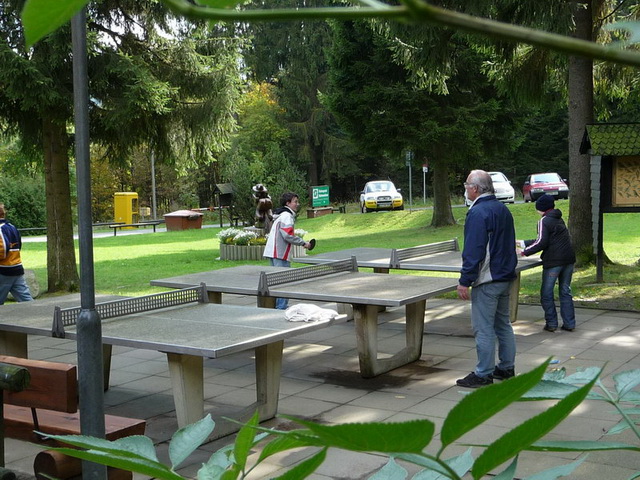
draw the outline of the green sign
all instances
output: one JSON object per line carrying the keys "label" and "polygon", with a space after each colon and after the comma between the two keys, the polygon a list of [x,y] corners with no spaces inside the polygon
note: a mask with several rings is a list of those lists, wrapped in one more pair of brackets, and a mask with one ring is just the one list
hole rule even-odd
{"label": "green sign", "polygon": [[323,186],[311,186],[311,206],[314,207],[328,206],[330,204],[329,197],[329,187],[325,185]]}

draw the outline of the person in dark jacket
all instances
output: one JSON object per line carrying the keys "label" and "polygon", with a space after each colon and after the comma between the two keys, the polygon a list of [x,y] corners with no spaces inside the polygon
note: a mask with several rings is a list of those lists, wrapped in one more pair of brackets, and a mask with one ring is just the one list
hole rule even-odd
{"label": "person in dark jacket", "polygon": [[[464,300],[472,299],[471,320],[475,338],[478,361],[474,371],[465,377],[456,381],[457,386],[475,388],[493,383],[493,379],[506,379],[514,376],[516,348],[515,337],[510,321],[509,300],[512,282],[516,279],[517,258],[515,244],[515,233],[513,217],[507,207],[496,199],[491,178],[487,172],[480,170],[473,170],[469,175],[465,184],[467,196],[473,203],[467,213],[464,228],[464,246],[462,254],[463,262],[457,289],[459,297]],[[498,343],[498,364],[496,364],[496,338]]]}
{"label": "person in dark jacket", "polygon": [[15,300],[19,302],[33,300],[28,286],[24,278],[24,269],[21,260],[20,252],[22,244],[20,234],[17,228],[6,220],[5,208],[3,204],[0,204],[0,306],[4,303],[9,293],[11,293]]}
{"label": "person in dark jacket", "polygon": [[554,287],[558,281],[559,291],[560,313],[563,321],[562,330],[572,331],[576,328],[575,312],[571,289],[571,282],[576,258],[569,232],[562,218],[562,212],[555,208],[554,198],[544,193],[536,202],[536,211],[542,216],[537,225],[538,235],[536,239],[523,241],[521,255],[529,256],[542,251],[541,258],[543,267],[540,297],[545,316],[545,323],[544,330],[554,332],[558,327],[558,317],[554,300]]}

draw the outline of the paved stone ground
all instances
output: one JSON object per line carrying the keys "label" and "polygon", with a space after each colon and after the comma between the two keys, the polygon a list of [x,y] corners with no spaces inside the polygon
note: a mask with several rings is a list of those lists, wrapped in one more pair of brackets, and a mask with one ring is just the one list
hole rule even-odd
{"label": "paved stone ground", "polygon": [[[447,413],[465,394],[465,390],[455,386],[455,381],[474,369],[476,355],[469,319],[469,303],[455,300],[428,301],[423,353],[419,361],[372,379],[362,379],[359,374],[353,322],[345,322],[286,342],[281,383],[279,413],[325,422],[395,421],[426,417],[435,422],[437,433]],[[578,327],[575,332],[543,332],[542,310],[539,306],[521,305],[518,320],[514,325],[518,345],[517,372],[529,371],[550,356],[558,360],[556,367],[566,367],[570,373],[581,367],[596,366],[604,368],[605,384],[612,386],[611,374],[640,367],[640,315],[635,312],[577,309]],[[165,355],[157,352],[114,347],[111,387],[104,397],[108,413],[147,419],[147,434],[155,441],[161,460],[167,461],[168,441],[177,428]],[[205,362],[205,393],[208,407],[215,415],[233,406],[250,404],[256,396],[252,354],[247,353]],[[605,437],[603,433],[620,419],[610,407],[594,401],[586,401],[547,437],[555,439],[617,440],[639,443],[629,432],[615,437]],[[366,479],[387,462],[384,456],[331,450],[328,458],[311,478],[315,480]],[[640,468],[640,455],[635,452],[591,453],[569,479],[627,480]],[[548,402],[532,402],[512,406],[462,438],[461,443],[489,442],[548,406]],[[75,342],[33,336],[29,340],[31,357],[76,363]],[[404,342],[403,309],[390,309],[380,316],[380,351],[392,351]],[[517,474],[521,479],[546,468],[571,462],[581,456],[575,453],[521,454]],[[33,457],[40,448],[13,440],[6,440],[6,464],[25,480],[31,479]],[[288,467],[312,454],[311,450],[298,450],[274,456],[254,470],[248,478],[259,479],[282,475]],[[177,471],[192,478],[213,452],[235,440],[234,435],[204,445]],[[262,424],[270,427],[291,428],[287,419],[277,418]],[[255,298],[224,297],[233,303],[254,304]],[[446,449],[447,457],[464,452],[468,447],[456,446]],[[438,436],[428,450],[434,453],[439,447]],[[406,466],[410,473],[416,472],[416,467]],[[146,478],[136,474],[136,480]]]}

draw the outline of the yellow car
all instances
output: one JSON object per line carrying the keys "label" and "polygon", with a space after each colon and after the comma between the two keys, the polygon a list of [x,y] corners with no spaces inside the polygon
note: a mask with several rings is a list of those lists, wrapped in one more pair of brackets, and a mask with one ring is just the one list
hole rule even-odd
{"label": "yellow car", "polygon": [[360,195],[360,207],[362,213],[380,210],[404,210],[403,199],[399,189],[396,188],[392,181],[379,181],[372,181],[367,183]]}

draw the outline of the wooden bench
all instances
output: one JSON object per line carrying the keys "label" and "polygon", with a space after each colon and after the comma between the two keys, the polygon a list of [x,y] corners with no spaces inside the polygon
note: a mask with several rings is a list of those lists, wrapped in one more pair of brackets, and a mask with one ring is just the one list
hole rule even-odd
{"label": "wooden bench", "polygon": [[334,206],[332,208],[332,212],[346,213],[346,204],[342,204],[344,205],[340,205]]}
{"label": "wooden bench", "polygon": [[[78,409],[78,392],[77,369],[74,365],[56,362],[34,360],[0,355],[0,362],[28,368],[31,380],[28,386],[20,392],[4,391],[4,416],[5,436],[51,447],[59,444],[33,431],[57,435],[80,435],[80,421]],[[44,450],[37,455],[34,461],[34,472],[38,480],[49,478],[69,479],[81,475],[81,460],[50,450]],[[132,435],[144,435],[146,421],[110,415],[105,415],[105,436],[109,441]],[[132,479],[132,473],[116,469],[109,469],[109,479],[114,480]]]}
{"label": "wooden bench", "polygon": [[157,220],[155,221],[150,221],[134,223],[126,224],[127,223],[109,224],[108,226],[113,229],[114,235],[116,237],[117,230],[121,228],[134,227],[140,227],[153,226],[153,231],[155,234],[157,225],[165,222],[161,220]]}

